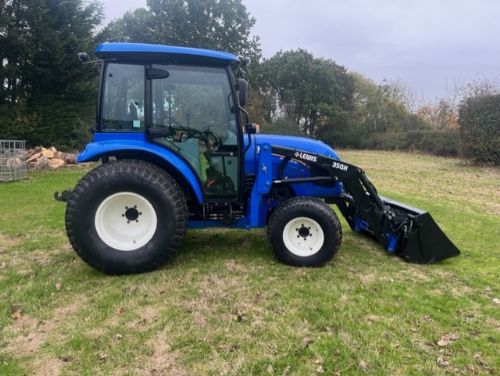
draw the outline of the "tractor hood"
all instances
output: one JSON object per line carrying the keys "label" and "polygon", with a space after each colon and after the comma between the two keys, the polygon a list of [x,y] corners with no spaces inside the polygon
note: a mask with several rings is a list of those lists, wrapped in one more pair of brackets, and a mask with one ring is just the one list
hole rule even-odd
{"label": "tractor hood", "polygon": [[321,155],[339,160],[340,159],[336,152],[329,146],[323,142],[309,138],[292,136],[275,135],[265,134],[256,134],[255,139],[256,145],[268,144],[272,146],[280,146],[290,148]]}

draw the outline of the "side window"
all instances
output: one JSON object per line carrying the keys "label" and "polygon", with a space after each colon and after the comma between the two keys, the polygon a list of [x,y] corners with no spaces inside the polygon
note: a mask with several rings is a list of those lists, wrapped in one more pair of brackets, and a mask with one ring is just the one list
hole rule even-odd
{"label": "side window", "polygon": [[230,197],[236,197],[239,182],[238,178],[239,164],[236,113],[228,74],[224,68],[207,67],[173,66],[152,66],[168,72],[167,77],[152,80],[152,128],[164,128],[164,136],[155,140],[181,154],[193,167],[198,174],[204,186],[207,196]]}
{"label": "side window", "polygon": [[144,74],[144,66],[140,65],[118,64],[111,63],[107,65],[105,76],[104,91],[104,96],[102,106],[102,130],[107,131],[127,131],[131,132],[144,130]]}

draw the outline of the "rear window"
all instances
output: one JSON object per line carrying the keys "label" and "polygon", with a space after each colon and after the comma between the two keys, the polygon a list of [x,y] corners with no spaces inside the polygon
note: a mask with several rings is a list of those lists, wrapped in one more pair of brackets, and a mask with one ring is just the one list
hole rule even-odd
{"label": "rear window", "polygon": [[112,63],[107,65],[104,86],[104,94],[102,106],[102,116],[101,129],[105,131],[124,131],[131,132],[144,130],[144,93],[145,69],[143,65],[121,64]]}

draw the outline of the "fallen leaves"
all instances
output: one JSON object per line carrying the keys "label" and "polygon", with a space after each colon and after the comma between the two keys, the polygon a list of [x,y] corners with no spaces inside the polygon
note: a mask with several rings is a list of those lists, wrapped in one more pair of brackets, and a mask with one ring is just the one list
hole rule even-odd
{"label": "fallen leaves", "polygon": [[361,370],[366,371],[368,368],[368,363],[364,360],[360,360],[358,365]]}
{"label": "fallen leaves", "polygon": [[303,343],[303,347],[306,348],[315,341],[309,337],[304,337],[302,343]]}
{"label": "fallen leaves", "polygon": [[58,358],[63,362],[68,363],[66,362],[70,362],[74,359],[73,356],[69,355],[63,355]]}
{"label": "fallen leaves", "polygon": [[445,336],[442,336],[444,337],[440,337],[442,338],[437,342],[438,346],[443,347],[447,346],[449,343],[449,337]]}
{"label": "fallen leaves", "polygon": [[444,357],[446,356],[439,356],[436,361],[439,366],[444,367],[448,366],[451,363]]}
{"label": "fallen leaves", "polygon": [[325,372],[323,364],[324,360],[320,357],[314,360],[314,370],[316,374],[321,374],[325,373]]}
{"label": "fallen leaves", "polygon": [[237,311],[232,314],[232,317],[233,321],[240,322],[247,318],[247,314],[243,312]]}
{"label": "fallen leaves", "polygon": [[455,333],[453,333],[449,335],[443,335],[437,343],[438,346],[441,347],[445,347],[449,345],[451,343],[459,339],[459,335]]}
{"label": "fallen leaves", "polygon": [[11,318],[14,320],[17,320],[21,318],[22,316],[22,310],[21,306],[17,305],[11,305],[10,310],[11,314]]}
{"label": "fallen leaves", "polygon": [[105,361],[108,357],[109,356],[105,353],[100,353],[98,357],[99,360],[101,361]]}

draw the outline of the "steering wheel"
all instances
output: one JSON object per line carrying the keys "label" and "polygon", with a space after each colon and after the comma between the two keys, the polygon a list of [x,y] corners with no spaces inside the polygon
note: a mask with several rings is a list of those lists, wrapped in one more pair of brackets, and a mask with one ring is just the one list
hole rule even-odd
{"label": "steering wheel", "polygon": [[190,138],[196,138],[201,140],[206,144],[207,149],[211,150],[214,146],[221,145],[223,142],[222,138],[213,133],[210,128],[215,124],[212,120],[202,131],[195,128],[191,128],[180,126],[172,127],[173,132],[173,140],[176,142],[183,142]]}

